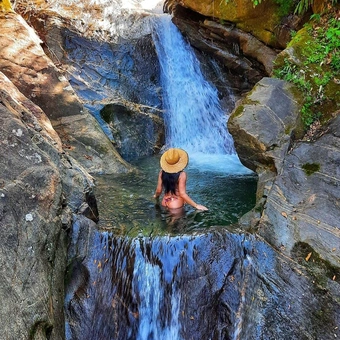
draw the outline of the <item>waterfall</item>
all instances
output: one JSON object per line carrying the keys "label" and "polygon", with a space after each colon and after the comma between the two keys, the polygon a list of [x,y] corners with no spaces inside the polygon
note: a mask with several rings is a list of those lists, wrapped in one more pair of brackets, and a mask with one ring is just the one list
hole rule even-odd
{"label": "waterfall", "polygon": [[227,117],[220,107],[217,90],[204,78],[198,61],[190,46],[183,38],[177,27],[173,24],[169,15],[155,16],[153,36],[161,67],[161,78],[164,94],[164,99],[166,135],[166,143],[169,148],[175,146],[184,148],[190,153],[201,152],[205,154],[235,154],[233,140],[226,127]]}
{"label": "waterfall", "polygon": [[[159,265],[150,263],[142,256],[140,248],[135,248],[138,253],[137,260],[135,264],[134,273],[133,291],[138,292],[140,324],[136,338],[138,340],[152,339],[173,340],[180,340],[181,338],[179,333],[180,329],[179,319],[180,293],[175,287],[175,283],[172,284],[171,289],[170,298],[166,299],[163,294],[169,294],[162,285],[162,273]],[[170,320],[166,320],[165,324],[162,327],[161,316],[167,308]],[[165,306],[163,301],[169,301],[170,306]]]}
{"label": "waterfall", "polygon": [[165,127],[166,147],[180,147],[186,150],[190,156],[190,162],[194,167],[207,171],[211,170],[234,174],[248,174],[252,172],[242,165],[235,151],[233,139],[227,129],[228,116],[222,110],[219,101],[217,89],[205,79],[201,71],[199,62],[189,44],[185,41],[177,27],[173,24],[169,15],[158,15],[153,18],[152,23],[153,27],[152,34],[161,67],[161,81],[163,89],[163,103],[165,111],[164,117]]}

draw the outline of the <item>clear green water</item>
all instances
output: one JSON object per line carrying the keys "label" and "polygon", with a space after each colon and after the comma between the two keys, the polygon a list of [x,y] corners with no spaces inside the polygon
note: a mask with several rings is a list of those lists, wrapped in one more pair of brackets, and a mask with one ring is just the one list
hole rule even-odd
{"label": "clear green water", "polygon": [[251,173],[237,175],[210,169],[205,171],[189,164],[186,170],[188,176],[187,185],[187,192],[195,201],[208,207],[209,211],[204,212],[196,210],[190,206],[186,205],[181,213],[177,217],[172,215],[155,201],[153,196],[157,182],[157,178],[159,170],[159,156],[147,158],[139,161],[136,173],[113,175],[96,176],[96,194],[99,213],[99,229],[112,231],[114,234],[135,236],[140,235],[146,236],[187,234],[208,229],[213,226],[224,226],[232,227],[242,215],[252,209],[255,204],[255,196],[257,181],[257,177]]}

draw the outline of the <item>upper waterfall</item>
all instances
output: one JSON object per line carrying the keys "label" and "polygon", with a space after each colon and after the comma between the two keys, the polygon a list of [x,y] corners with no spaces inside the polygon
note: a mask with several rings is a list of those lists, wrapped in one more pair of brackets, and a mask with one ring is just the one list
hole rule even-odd
{"label": "upper waterfall", "polygon": [[161,79],[164,93],[163,98],[165,111],[166,143],[168,147],[182,147],[191,153],[200,152],[207,154],[235,154],[232,137],[227,130],[227,117],[221,109],[216,88],[205,79],[200,69],[199,63],[189,44],[183,38],[177,27],[173,24],[169,15],[162,15],[154,18],[153,22],[154,26],[153,35],[161,68]]}

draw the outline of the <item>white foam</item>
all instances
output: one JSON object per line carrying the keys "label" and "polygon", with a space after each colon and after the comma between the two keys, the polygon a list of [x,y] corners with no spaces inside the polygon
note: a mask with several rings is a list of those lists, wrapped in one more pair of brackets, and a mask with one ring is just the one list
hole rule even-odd
{"label": "white foam", "polygon": [[219,172],[224,174],[239,175],[249,175],[253,174],[253,171],[244,166],[240,161],[236,154],[229,155],[223,154],[207,154],[196,152],[198,153],[189,153],[190,159],[189,166],[202,172],[208,171]]}

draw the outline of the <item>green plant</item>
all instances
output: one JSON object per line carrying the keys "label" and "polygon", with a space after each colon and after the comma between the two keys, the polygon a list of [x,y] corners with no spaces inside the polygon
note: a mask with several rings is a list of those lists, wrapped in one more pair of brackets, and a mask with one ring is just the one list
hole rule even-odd
{"label": "green plant", "polygon": [[297,32],[295,30],[291,30],[290,33],[290,35],[292,39],[296,36]]}
{"label": "green plant", "polygon": [[321,15],[319,13],[315,13],[310,16],[310,20],[315,20],[316,22],[320,22],[321,18]]}
{"label": "green plant", "polygon": [[314,0],[300,0],[297,5],[295,9],[294,14],[300,14],[298,15],[305,13],[310,7],[313,4]]}
{"label": "green plant", "polygon": [[277,78],[283,79],[296,85],[300,89],[304,96],[304,103],[301,109],[301,117],[303,122],[306,127],[310,125],[316,119],[316,115],[313,113],[312,109],[314,102],[314,98],[312,94],[312,86],[310,81],[306,80],[305,73],[295,64],[291,62],[286,58],[284,61],[284,66],[274,71],[274,76],[279,77]]}
{"label": "green plant", "polygon": [[291,44],[295,46],[298,58],[294,57],[285,58],[279,67],[275,69],[273,75],[277,77],[293,83],[299,88],[303,95],[304,101],[301,111],[301,117],[306,129],[316,120],[321,118],[327,113],[324,108],[331,102],[337,102],[336,85],[340,75],[340,22],[331,13],[323,16],[314,16],[312,21],[305,25],[305,29],[292,38]]}
{"label": "green plant", "polygon": [[[294,11],[294,14],[301,15],[307,12],[311,7],[314,3],[315,0],[300,0],[297,4]],[[280,7],[281,11],[286,14],[288,14],[291,9],[293,4],[296,3],[294,0],[274,0]],[[261,4],[262,0],[251,0],[253,4],[254,8],[255,7],[260,4]],[[331,0],[331,5],[335,5],[340,0]],[[230,0],[224,0],[226,4],[227,3],[231,1]],[[316,16],[318,15],[317,13]]]}
{"label": "green plant", "polygon": [[[300,0],[297,5],[295,9],[294,14],[301,15],[308,11],[313,4],[315,0]],[[338,1],[339,0],[331,0],[331,5],[335,5]]]}

